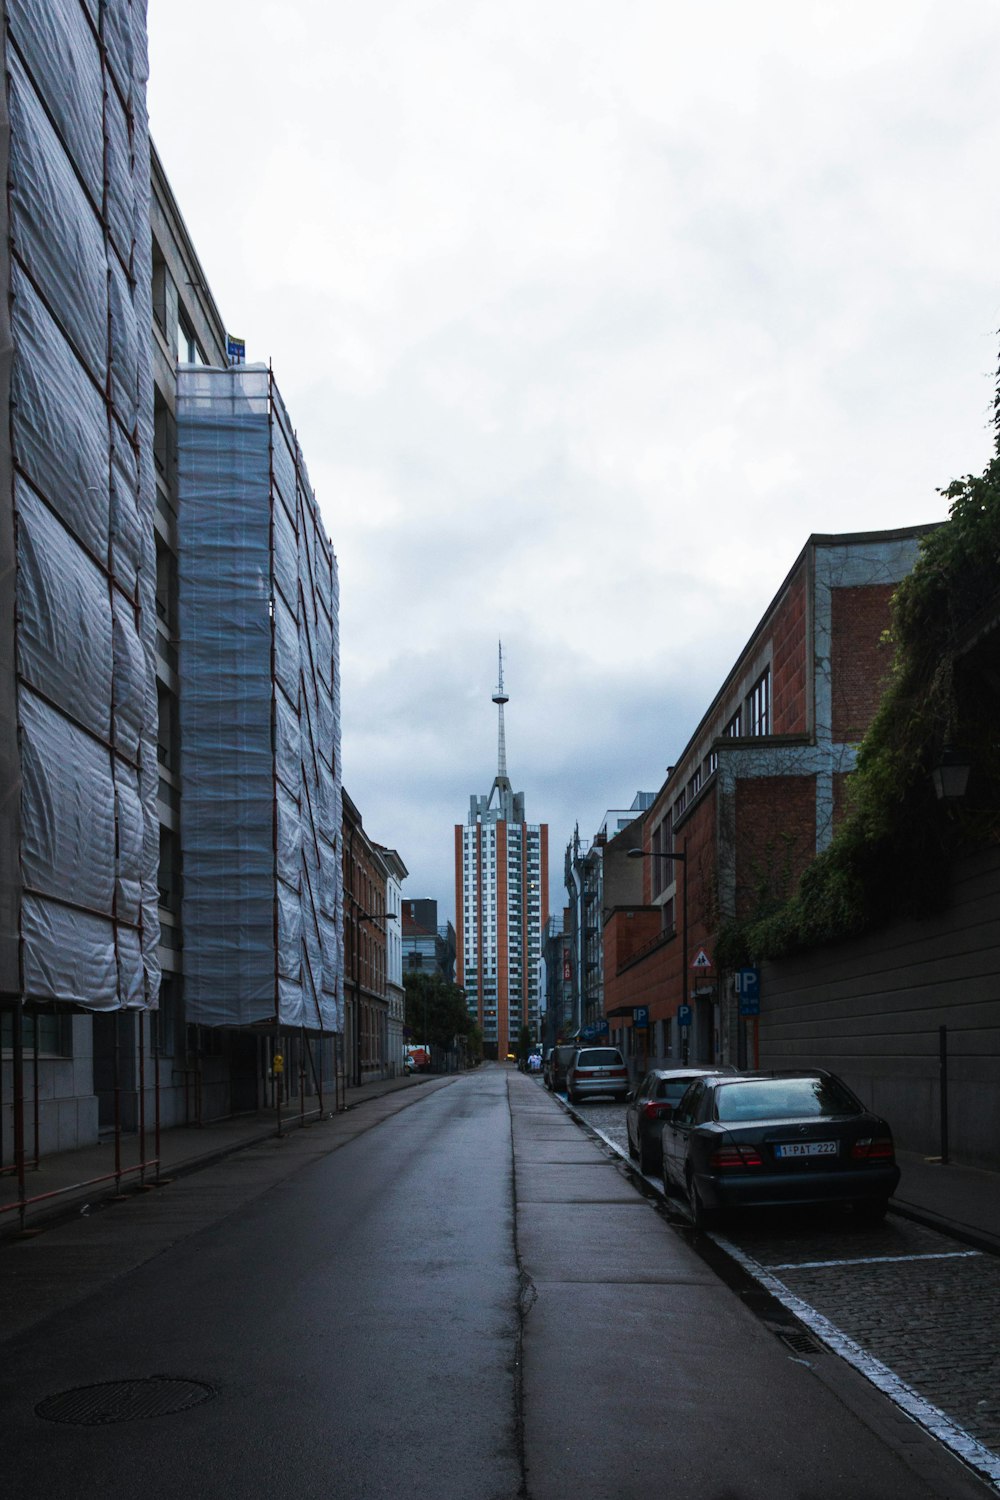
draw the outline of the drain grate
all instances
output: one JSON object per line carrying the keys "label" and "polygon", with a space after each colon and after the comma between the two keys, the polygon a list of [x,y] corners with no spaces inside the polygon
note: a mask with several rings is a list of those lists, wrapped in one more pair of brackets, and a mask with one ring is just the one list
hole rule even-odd
{"label": "drain grate", "polygon": [[814,1337],[807,1332],[783,1331],[777,1336],[794,1352],[798,1354],[817,1354],[822,1352],[822,1347]]}
{"label": "drain grate", "polygon": [[76,1388],[47,1397],[35,1406],[35,1415],[47,1421],[87,1426],[113,1424],[178,1413],[207,1401],[217,1394],[214,1388],[202,1382],[177,1377],[153,1376],[139,1379],[116,1381]]}

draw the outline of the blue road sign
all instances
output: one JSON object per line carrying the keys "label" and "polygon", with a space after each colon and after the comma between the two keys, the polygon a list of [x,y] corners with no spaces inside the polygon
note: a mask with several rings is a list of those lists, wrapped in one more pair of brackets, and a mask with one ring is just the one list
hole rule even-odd
{"label": "blue road sign", "polygon": [[637,1027],[648,1027],[649,1023],[649,1010],[647,1006],[634,1006],[632,1009],[632,1017],[633,1025]]}
{"label": "blue road sign", "polygon": [[736,977],[736,987],[739,998],[739,1012],[741,1016],[754,1016],[760,1014],[760,980],[759,971],[755,968],[745,968],[738,971]]}
{"label": "blue road sign", "polygon": [[596,1035],[608,1035],[610,1030],[608,1022],[606,1018],[601,1018],[595,1025],[594,1030]]}
{"label": "blue road sign", "polygon": [[692,1009],[690,1005],[683,1004],[678,1007],[676,1014],[679,1025],[684,1026],[690,1026],[692,1019]]}

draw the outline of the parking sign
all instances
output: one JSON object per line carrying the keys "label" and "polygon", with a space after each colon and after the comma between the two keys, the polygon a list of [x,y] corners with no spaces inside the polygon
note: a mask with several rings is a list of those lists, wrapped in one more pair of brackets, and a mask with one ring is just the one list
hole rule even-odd
{"label": "parking sign", "polygon": [[736,975],[736,987],[739,998],[739,1012],[741,1016],[755,1016],[760,1014],[760,986],[759,971],[755,968],[745,968],[738,971]]}

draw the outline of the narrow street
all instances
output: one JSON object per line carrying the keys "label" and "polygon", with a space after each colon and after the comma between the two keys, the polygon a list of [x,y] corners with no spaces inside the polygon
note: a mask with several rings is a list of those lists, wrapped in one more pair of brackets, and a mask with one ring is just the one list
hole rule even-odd
{"label": "narrow street", "polygon": [[[108,1211],[103,1224],[85,1220],[0,1249],[37,1316],[2,1347],[0,1402],[5,1439],[4,1476],[10,1493],[57,1500],[97,1492],[111,1496],[428,1497],[463,1500],[634,1500],[662,1487],[682,1500],[958,1500],[992,1492],[841,1360],[824,1352],[804,1360],[727,1286],[602,1143],[595,1142],[534,1080],[497,1065],[438,1086],[393,1097],[390,1114],[328,1154],[297,1158],[295,1136],[281,1182],[263,1170],[281,1154],[246,1154]],[[65,1394],[106,1382],[135,1383],[157,1396],[173,1388],[157,1376],[186,1384],[192,1405],[138,1418],[81,1426],[79,1400]],[[150,1257],[75,1304],[61,1283],[81,1257],[77,1228],[93,1261],[125,1236]],[[219,1191],[227,1175],[244,1177],[240,1203]]]}

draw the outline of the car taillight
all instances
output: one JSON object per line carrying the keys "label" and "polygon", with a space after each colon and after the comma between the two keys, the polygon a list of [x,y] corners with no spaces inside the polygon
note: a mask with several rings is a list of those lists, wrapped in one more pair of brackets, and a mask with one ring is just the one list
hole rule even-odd
{"label": "car taillight", "polygon": [[643,1105],[642,1112],[646,1118],[651,1119],[659,1118],[670,1109],[669,1104],[651,1101]]}
{"label": "car taillight", "polygon": [[609,1071],[609,1076],[617,1078],[624,1078],[628,1076],[626,1068],[622,1068],[618,1069],[613,1069]]}
{"label": "car taillight", "polygon": [[747,1169],[762,1166],[761,1156],[755,1147],[747,1145],[742,1146],[734,1144],[716,1147],[709,1160],[710,1170],[719,1171]]}
{"label": "car taillight", "polygon": [[856,1160],[894,1160],[894,1145],[891,1136],[861,1138],[854,1142],[851,1148],[851,1157]]}

